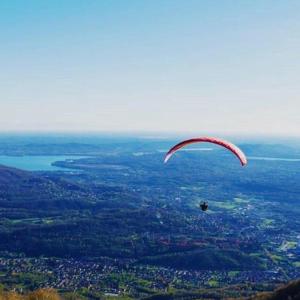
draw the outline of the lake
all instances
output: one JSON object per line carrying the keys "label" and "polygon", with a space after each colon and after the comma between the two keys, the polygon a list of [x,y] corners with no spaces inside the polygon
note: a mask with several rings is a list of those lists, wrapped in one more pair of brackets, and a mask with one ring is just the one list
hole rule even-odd
{"label": "lake", "polygon": [[7,166],[29,171],[69,171],[70,169],[54,166],[51,164],[57,161],[72,160],[83,158],[86,158],[82,156],[25,156],[12,156],[0,155],[0,164]]}
{"label": "lake", "polygon": [[275,157],[266,157],[252,156],[248,156],[250,157],[246,157],[250,160],[257,160],[274,161],[278,161],[295,162],[300,162],[300,158],[286,158],[280,157],[282,158],[278,157],[277,158]]}

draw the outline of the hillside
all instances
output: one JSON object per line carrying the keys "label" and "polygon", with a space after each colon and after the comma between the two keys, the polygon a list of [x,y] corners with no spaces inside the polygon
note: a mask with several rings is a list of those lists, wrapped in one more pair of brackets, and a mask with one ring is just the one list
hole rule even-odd
{"label": "hillside", "polygon": [[[138,222],[135,211],[140,199],[133,193],[123,188],[98,184],[87,186],[85,184],[75,183],[67,179],[58,177],[52,178],[0,165],[0,251],[7,251],[20,252],[32,256],[40,255],[81,257],[87,255],[97,256],[102,255],[117,255],[118,244],[122,243],[125,253],[127,248],[132,246],[126,242],[125,237],[130,234],[124,223],[134,219]],[[115,239],[121,235],[125,238],[114,244]]]}
{"label": "hillside", "polygon": [[0,206],[3,208],[16,208],[28,210],[36,208],[46,210],[47,208],[60,209],[68,207],[72,208],[81,201],[81,205],[88,200],[86,198],[88,191],[85,190],[67,181],[59,181],[55,182],[44,177],[42,177],[33,173],[3,166],[0,166]]}
{"label": "hillside", "polygon": [[[60,166],[75,170],[71,172],[51,171],[28,172],[0,166],[0,284],[7,290],[26,292],[40,288],[52,287],[63,293],[88,288],[95,294],[115,293],[135,299],[144,299],[148,297],[183,295],[196,299],[205,295],[213,299],[222,294],[221,299],[232,297],[246,297],[261,291],[270,291],[280,284],[300,277],[299,246],[299,209],[297,205],[299,185],[299,161],[277,161],[253,160],[245,170],[241,168],[232,157],[221,151],[194,151],[178,153],[177,158],[167,165],[163,165],[161,152],[133,152],[96,156],[57,162]],[[205,213],[198,209],[200,200],[208,200],[209,210]]]}
{"label": "hillside", "polygon": [[55,211],[79,209],[95,209],[99,207],[106,201],[106,206],[114,206],[112,202],[108,203],[113,198],[117,195],[121,195],[123,199],[126,198],[127,202],[123,201],[122,207],[130,207],[131,202],[138,200],[134,194],[123,188],[112,186],[96,184],[92,184],[88,185],[84,184],[76,183],[68,178],[58,176],[54,177],[21,170],[0,165],[0,207],[5,208],[13,208],[27,210],[28,214],[31,209],[35,209],[50,213],[49,209]]}
{"label": "hillside", "polygon": [[254,296],[250,298],[247,298],[247,300],[299,300],[300,298],[300,280],[298,280],[290,283],[285,286],[278,288],[276,291],[268,293],[261,293]]}

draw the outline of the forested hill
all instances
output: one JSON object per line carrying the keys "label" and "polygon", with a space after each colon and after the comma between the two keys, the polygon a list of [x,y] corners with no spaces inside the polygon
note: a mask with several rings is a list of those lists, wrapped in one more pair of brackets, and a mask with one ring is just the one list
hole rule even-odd
{"label": "forested hill", "polygon": [[0,207],[4,208],[27,209],[27,210],[34,209],[42,210],[46,212],[50,208],[54,210],[59,209],[75,209],[94,208],[100,205],[103,201],[111,198],[121,193],[123,197],[132,198],[136,199],[135,195],[131,194],[126,190],[121,188],[104,185],[89,185],[79,184],[66,179],[58,178],[51,178],[34,173],[0,165]]}
{"label": "forested hill", "polygon": [[[132,231],[124,225],[130,220],[136,220],[136,224],[141,224],[141,219],[136,218],[135,207],[139,207],[139,199],[136,195],[125,188],[98,184],[92,184],[88,186],[58,177],[49,178],[38,174],[1,166],[0,171],[0,251],[10,251],[16,253],[24,253],[31,256],[37,255],[79,257],[88,256],[111,255],[121,252],[116,241],[121,236],[132,235]],[[127,242],[119,239],[125,252],[127,247],[133,248]]]}
{"label": "forested hill", "polygon": [[72,183],[65,181],[54,182],[54,181],[42,177],[33,173],[3,166],[0,166],[0,205],[2,208],[31,209],[35,208],[40,210],[44,210],[48,208],[57,208],[61,209],[67,207],[73,207],[80,204],[83,205],[81,200],[85,199],[84,203],[89,200],[86,197],[88,192]]}

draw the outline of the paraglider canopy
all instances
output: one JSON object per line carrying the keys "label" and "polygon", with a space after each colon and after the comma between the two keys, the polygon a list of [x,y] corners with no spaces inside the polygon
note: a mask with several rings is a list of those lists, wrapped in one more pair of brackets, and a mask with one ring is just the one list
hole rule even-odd
{"label": "paraglider canopy", "polygon": [[191,144],[196,143],[203,142],[207,142],[219,145],[226,148],[227,149],[233,153],[239,159],[242,166],[245,166],[247,163],[247,159],[245,155],[240,148],[239,148],[235,145],[227,141],[218,138],[210,137],[200,137],[198,138],[194,138],[182,141],[171,148],[167,153],[164,160],[164,163],[167,163],[168,161],[175,152],[184,147]]}

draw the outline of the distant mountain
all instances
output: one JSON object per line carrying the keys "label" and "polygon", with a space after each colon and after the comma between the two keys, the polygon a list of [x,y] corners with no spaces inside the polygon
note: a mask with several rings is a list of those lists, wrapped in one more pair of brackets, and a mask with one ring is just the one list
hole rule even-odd
{"label": "distant mountain", "polygon": [[[66,181],[59,181],[55,182],[46,178],[33,173],[21,170],[0,165],[0,207],[5,208],[21,208],[26,209],[39,208],[37,209],[57,208],[61,209],[66,207],[70,208],[79,205],[79,203],[84,204],[88,198],[84,197],[88,193],[84,189],[73,183]],[[83,202],[80,200],[86,200]]]}
{"label": "distant mountain", "polygon": [[[85,209],[97,208],[103,205],[103,201],[108,200],[120,194],[125,197],[136,200],[134,195],[130,194],[127,190],[121,188],[104,185],[91,185],[87,186],[83,184],[79,184],[63,178],[42,176],[32,172],[17,169],[0,165],[0,207],[4,208],[33,209],[43,210],[52,209]],[[106,203],[107,207],[113,205],[113,203]],[[125,207],[128,203],[124,202]]]}

